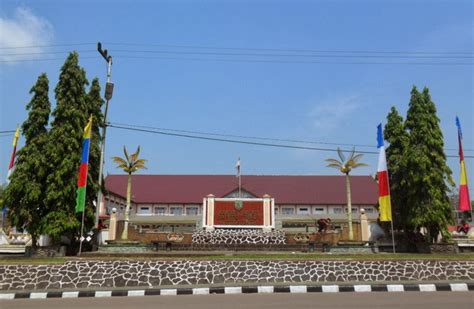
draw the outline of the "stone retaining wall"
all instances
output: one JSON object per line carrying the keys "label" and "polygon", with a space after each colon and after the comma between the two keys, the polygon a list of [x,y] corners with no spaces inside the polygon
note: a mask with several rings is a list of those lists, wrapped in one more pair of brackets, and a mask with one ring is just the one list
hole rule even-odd
{"label": "stone retaining wall", "polygon": [[461,280],[474,281],[474,261],[314,261],[182,261],[71,261],[61,265],[0,265],[0,290],[33,290],[56,289],[99,288],[128,287],[156,287],[166,285],[174,285],[256,283],[263,284],[275,283],[336,282],[413,281]]}
{"label": "stone retaining wall", "polygon": [[228,245],[239,245],[243,244],[254,245],[272,245],[270,244],[282,245],[286,243],[286,239],[284,231],[279,230],[275,231],[265,232],[255,229],[218,229],[214,231],[195,231],[192,236],[192,243],[200,245],[204,244],[205,245],[209,244],[213,245],[217,244]]}

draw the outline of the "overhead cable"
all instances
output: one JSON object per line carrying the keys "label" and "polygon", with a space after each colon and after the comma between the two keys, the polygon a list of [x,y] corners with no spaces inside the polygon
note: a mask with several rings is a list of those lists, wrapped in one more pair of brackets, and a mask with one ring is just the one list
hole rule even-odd
{"label": "overhead cable", "polygon": [[[261,146],[281,148],[296,149],[317,151],[334,152],[338,149],[330,148],[312,147],[292,145],[270,143],[256,142],[241,140],[226,138],[209,137],[180,133],[166,132],[158,130],[139,128],[121,125],[117,125],[109,123],[108,126],[114,128],[133,131],[144,132],[163,135],[195,139],[214,141],[221,142],[241,144]],[[375,155],[380,153],[375,151],[356,151],[359,153]],[[352,152],[352,150],[344,149],[340,149],[344,152]],[[463,156],[466,158],[474,158],[474,156]],[[458,157],[453,155],[448,155],[445,157]]]}

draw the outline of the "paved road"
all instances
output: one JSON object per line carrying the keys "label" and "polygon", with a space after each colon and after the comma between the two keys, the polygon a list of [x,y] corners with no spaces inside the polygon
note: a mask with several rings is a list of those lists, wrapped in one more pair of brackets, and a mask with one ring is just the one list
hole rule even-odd
{"label": "paved road", "polygon": [[38,299],[34,300],[24,299],[0,301],[0,309],[20,308],[25,309],[33,308],[37,309],[48,308],[84,309],[97,308],[106,309],[137,308],[144,309],[148,308],[185,309],[219,309],[226,308],[233,309],[242,308],[275,309],[328,308],[348,309],[357,308],[372,309],[377,308],[390,309],[394,308],[401,309],[415,308],[420,309],[426,308],[433,309],[474,309],[474,292],[409,292],[395,293],[374,292],[372,293],[344,293],[324,294],[320,293],[298,294],[271,294],[267,295],[257,294],[222,295],[197,295],[128,297],[98,298],[63,299]]}

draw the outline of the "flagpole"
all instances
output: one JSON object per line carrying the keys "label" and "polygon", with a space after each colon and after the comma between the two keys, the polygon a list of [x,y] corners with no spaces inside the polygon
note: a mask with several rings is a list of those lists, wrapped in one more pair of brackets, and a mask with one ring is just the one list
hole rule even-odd
{"label": "flagpole", "polygon": [[85,128],[84,127],[83,143],[81,159],[81,164],[79,169],[78,184],[76,203],[76,213],[82,211],[80,235],[79,241],[80,240],[78,256],[80,256],[82,252],[82,246],[84,238],[84,224],[86,207],[85,203],[86,199],[87,181],[88,173],[88,167],[90,143],[93,117],[91,115],[87,124]]}
{"label": "flagpole", "polygon": [[[20,128],[18,124],[14,135],[13,144],[13,148],[9,165],[8,172],[7,170],[6,184],[8,185],[10,181],[9,179],[11,174],[12,174],[14,168],[16,152],[17,144],[18,140],[20,136]],[[2,210],[2,230],[6,229],[5,228],[6,214],[8,207],[5,205],[3,205]]]}
{"label": "flagpole", "polygon": [[377,171],[378,177],[379,201],[380,221],[387,222],[385,221],[390,221],[391,225],[392,245],[393,253],[396,253],[395,248],[395,242],[393,220],[393,213],[391,205],[391,200],[389,180],[388,169],[386,161],[386,155],[385,151],[382,124],[380,123],[377,127],[377,148],[380,150]]}
{"label": "flagpole", "polygon": [[80,239],[80,244],[79,249],[78,256],[81,256],[82,249],[83,237],[84,224],[85,212],[85,206],[82,212],[81,228]]}
{"label": "flagpole", "polygon": [[241,175],[239,172],[239,198],[241,198]]}
{"label": "flagpole", "polygon": [[238,178],[239,182],[239,198],[241,198],[242,197],[241,192],[241,169],[240,158],[239,156],[238,163],[238,172],[239,180]]}
{"label": "flagpole", "polygon": [[[390,227],[392,230],[392,245],[393,253],[396,253],[395,248],[395,230],[393,228],[393,211],[391,206],[390,209]],[[387,175],[387,183],[390,190],[390,179]],[[392,199],[392,196],[390,194],[390,200]],[[391,204],[393,203],[390,201],[390,205]]]}
{"label": "flagpole", "polygon": [[396,253],[395,244],[394,230],[393,221],[393,212],[391,212],[392,214],[392,220],[390,221],[391,223],[391,227],[392,241],[393,253]]}

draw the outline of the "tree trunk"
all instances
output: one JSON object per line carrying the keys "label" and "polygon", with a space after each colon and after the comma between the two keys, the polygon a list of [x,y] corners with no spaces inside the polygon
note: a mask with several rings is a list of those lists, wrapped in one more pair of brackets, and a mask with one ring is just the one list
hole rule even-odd
{"label": "tree trunk", "polygon": [[349,240],[353,240],[353,236],[352,217],[352,211],[351,200],[351,196],[350,179],[349,174],[346,174],[346,183],[347,201],[347,205],[348,211],[347,215],[348,219],[349,235]]}
{"label": "tree trunk", "polygon": [[33,233],[29,235],[31,235],[31,236],[32,247],[35,251],[37,247],[37,235]]}
{"label": "tree trunk", "polygon": [[128,176],[127,191],[127,202],[124,217],[124,225],[121,237],[122,240],[127,240],[128,238],[128,229],[129,217],[131,202],[131,193],[132,179],[131,174],[130,172]]}

